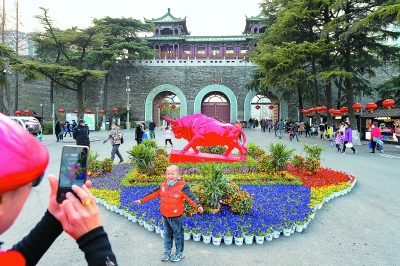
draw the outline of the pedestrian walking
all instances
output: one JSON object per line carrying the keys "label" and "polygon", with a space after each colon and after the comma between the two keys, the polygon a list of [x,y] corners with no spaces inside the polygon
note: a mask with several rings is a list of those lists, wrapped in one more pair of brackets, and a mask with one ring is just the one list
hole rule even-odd
{"label": "pedestrian walking", "polygon": [[60,120],[56,120],[55,129],[56,138],[56,142],[59,142],[61,129],[61,125],[59,121]]}
{"label": "pedestrian walking", "polygon": [[[378,140],[380,140],[382,136],[380,129],[377,122],[374,122],[371,126],[371,137],[370,139],[372,150],[370,153],[375,153],[375,151],[377,144]],[[382,152],[382,150],[379,151]]]}
{"label": "pedestrian walking", "polygon": [[70,138],[71,136],[72,131],[73,133],[72,128],[72,127],[70,123],[68,122],[70,121],[66,121],[66,123],[64,129],[64,133],[65,131],[64,137],[66,137],[69,132]]}
{"label": "pedestrian walking", "polygon": [[144,125],[139,123],[140,124],[137,124],[135,132],[135,139],[137,143],[137,145],[141,144],[142,142],[142,138],[144,129]]}
{"label": "pedestrian walking", "polygon": [[[164,245],[165,251],[161,257],[162,262],[171,259],[171,261],[179,261],[185,257],[184,252],[184,234],[182,222],[182,216],[184,212],[184,200],[197,209],[199,213],[203,213],[203,209],[199,201],[190,190],[190,188],[183,179],[181,179],[178,166],[174,165],[169,165],[166,170],[166,178],[161,185],[152,190],[139,200],[135,200],[134,202],[139,205],[159,197],[161,198],[160,203],[160,210],[162,217],[164,229]],[[172,245],[175,237],[176,252],[172,256]]]}
{"label": "pedestrian walking", "polygon": [[164,131],[165,137],[165,147],[167,147],[167,145],[168,141],[171,145],[171,147],[173,147],[172,140],[171,141],[172,137],[172,133],[170,129],[168,128],[170,127],[166,127]]}
{"label": "pedestrian walking", "polygon": [[111,140],[112,149],[111,152],[111,158],[114,162],[115,155],[117,155],[120,160],[119,164],[120,163],[122,163],[124,161],[122,156],[119,151],[119,147],[122,143],[121,144],[122,141],[121,140],[123,136],[122,131],[116,122],[112,122],[112,129],[109,134],[107,138],[103,141],[103,144],[107,142],[109,140]]}
{"label": "pedestrian walking", "polygon": [[[242,125],[240,121],[238,119],[235,124],[235,126],[241,130],[242,130]],[[239,134],[239,138],[238,138],[240,142],[242,140],[242,136],[243,135]]]}
{"label": "pedestrian walking", "polygon": [[266,123],[265,119],[261,119],[261,124],[260,122],[262,130],[264,133],[266,129]]}
{"label": "pedestrian walking", "polygon": [[345,127],[346,129],[344,135],[344,142],[341,155],[342,154],[345,154],[345,151],[347,146],[353,150],[353,154],[355,154],[358,152],[355,149],[353,144],[352,143],[352,129],[349,123],[345,123]]}
{"label": "pedestrian walking", "polygon": [[343,144],[344,140],[343,132],[339,131],[338,131],[336,135],[335,142],[337,150],[337,152],[341,153],[340,152],[342,151],[340,147]]}
{"label": "pedestrian walking", "polygon": [[149,124],[149,138],[151,139],[155,139],[155,129],[156,125],[154,121],[151,121]]}
{"label": "pedestrian walking", "polygon": [[304,126],[305,130],[305,137],[310,136],[311,137],[310,133],[310,129],[311,129],[310,125],[307,121]]}
{"label": "pedestrian walking", "polygon": [[277,127],[279,139],[282,139],[283,133],[283,132],[285,125],[282,119],[281,119],[278,124]]}
{"label": "pedestrian walking", "polygon": [[90,147],[89,130],[88,126],[86,125],[84,120],[82,119],[80,119],[78,124],[73,133],[73,137],[76,141],[76,145],[82,145]]}
{"label": "pedestrian walking", "polygon": [[291,128],[291,131],[293,131],[293,135],[291,135],[290,140],[291,142],[295,136],[298,143],[299,142],[300,142],[298,138],[298,129],[299,127],[298,122],[295,122]]}

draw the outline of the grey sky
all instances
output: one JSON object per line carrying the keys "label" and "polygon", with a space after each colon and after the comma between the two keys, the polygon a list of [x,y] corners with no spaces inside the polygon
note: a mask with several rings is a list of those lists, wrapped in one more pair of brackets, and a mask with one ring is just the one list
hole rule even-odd
{"label": "grey sky", "polygon": [[[176,17],[187,18],[187,27],[193,36],[241,35],[245,25],[245,14],[249,17],[260,14],[259,4],[262,0],[233,1],[223,0],[203,0],[199,1],[177,0],[173,1],[157,0],[146,1],[118,0],[107,1],[99,0],[19,0],[19,12],[23,25],[20,30],[26,32],[32,31],[35,29],[44,29],[33,16],[37,15],[41,13],[39,7],[44,7],[49,9],[50,15],[60,29],[65,29],[75,25],[83,28],[90,25],[92,18],[99,18],[107,16],[114,17],[132,17],[143,21],[143,16],[147,19],[160,17],[167,13],[167,9],[171,7],[171,14]],[[14,0],[6,0],[7,10],[12,7]],[[8,10],[8,16],[14,15]]]}

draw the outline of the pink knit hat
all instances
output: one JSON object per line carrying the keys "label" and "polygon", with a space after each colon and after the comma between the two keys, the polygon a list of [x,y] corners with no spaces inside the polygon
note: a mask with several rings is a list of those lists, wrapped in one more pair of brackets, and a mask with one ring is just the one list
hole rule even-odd
{"label": "pink knit hat", "polygon": [[49,156],[47,149],[39,140],[27,131],[20,125],[11,119],[0,113],[0,193],[1,193],[13,190],[29,183],[39,178],[44,172],[48,164]]}

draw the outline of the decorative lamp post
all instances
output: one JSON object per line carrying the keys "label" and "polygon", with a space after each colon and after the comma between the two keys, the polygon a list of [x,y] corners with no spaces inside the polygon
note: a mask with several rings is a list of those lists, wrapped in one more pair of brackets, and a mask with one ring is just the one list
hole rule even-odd
{"label": "decorative lamp post", "polygon": [[373,103],[369,103],[366,105],[366,109],[369,110],[370,113],[373,113],[374,110],[378,108],[377,104]]}
{"label": "decorative lamp post", "polygon": [[24,110],[24,114],[27,116],[29,116],[30,112],[30,110]]}
{"label": "decorative lamp post", "polygon": [[340,111],[344,114],[342,115],[346,116],[348,111],[348,107],[344,107],[340,108]]}
{"label": "decorative lamp post", "polygon": [[356,111],[354,112],[359,113],[363,106],[363,105],[359,103],[356,103],[352,105],[352,108]]}
{"label": "decorative lamp post", "polygon": [[382,102],[382,106],[387,108],[389,111],[395,103],[396,102],[392,99],[387,99]]}
{"label": "decorative lamp post", "polygon": [[13,113],[17,116],[20,116],[22,112],[18,110],[17,110]]}
{"label": "decorative lamp post", "polygon": [[43,105],[44,107],[43,103],[40,103],[42,113],[41,114],[41,119],[42,127],[44,127],[44,123],[43,110]]}
{"label": "decorative lamp post", "polygon": [[127,88],[126,86],[127,98],[127,123],[126,127],[129,131],[130,125],[130,120],[129,116],[130,112],[130,103],[129,98],[130,94],[129,81],[129,76],[126,76]]}
{"label": "decorative lamp post", "polygon": [[256,105],[255,108],[258,110],[261,108],[260,105]]}
{"label": "decorative lamp post", "polygon": [[92,111],[88,109],[87,111],[86,109],[86,114],[92,114]]}

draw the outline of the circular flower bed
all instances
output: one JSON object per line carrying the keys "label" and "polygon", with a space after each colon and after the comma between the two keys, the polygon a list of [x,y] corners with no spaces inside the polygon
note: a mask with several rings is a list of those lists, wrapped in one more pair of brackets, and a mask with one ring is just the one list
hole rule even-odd
{"label": "circular flower bed", "polygon": [[[314,217],[316,211],[322,207],[323,203],[341,195],[347,194],[354,185],[356,181],[354,177],[345,173],[326,168],[320,168],[312,174],[290,165],[284,175],[280,174],[258,172],[257,167],[251,164],[236,166],[232,163],[232,168],[224,168],[224,173],[239,185],[240,189],[252,196],[252,207],[250,211],[242,216],[233,213],[230,206],[222,204],[221,210],[217,213],[207,212],[203,214],[188,213],[188,217],[184,216],[185,239],[189,240],[192,235],[194,241],[199,241],[202,234],[204,243],[208,242],[208,235],[218,240],[222,237],[227,245],[232,236],[239,240],[247,236],[245,243],[251,244],[255,235],[257,244],[262,244],[264,240],[270,241],[274,238],[280,237],[281,232],[285,237],[295,232],[301,232]],[[138,207],[133,201],[139,199],[156,186],[160,184],[165,177],[161,176],[147,176],[139,173],[128,164],[115,165],[111,172],[102,174],[97,178],[92,178],[92,193],[97,197],[96,201],[110,210],[125,216],[133,222],[139,222],[150,231],[154,230],[163,237],[163,232],[159,207],[159,200],[153,200]],[[193,185],[203,178],[201,164],[181,166],[181,172],[187,183]],[[242,241],[237,241],[236,245],[241,245]],[[221,243],[215,240],[215,245]]]}

